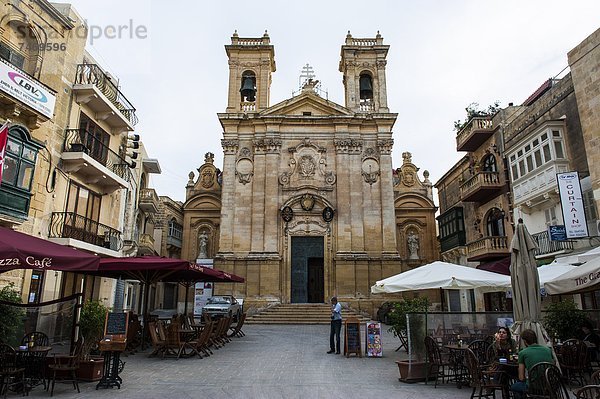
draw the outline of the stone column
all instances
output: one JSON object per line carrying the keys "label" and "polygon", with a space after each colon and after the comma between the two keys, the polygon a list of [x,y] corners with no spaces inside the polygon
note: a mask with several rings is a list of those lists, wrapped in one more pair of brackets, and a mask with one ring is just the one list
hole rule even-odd
{"label": "stone column", "polygon": [[378,140],[377,144],[379,149],[380,157],[381,198],[382,216],[383,252],[397,252],[396,239],[396,224],[393,187],[392,165],[391,152],[393,145],[393,139],[389,138],[388,139]]}

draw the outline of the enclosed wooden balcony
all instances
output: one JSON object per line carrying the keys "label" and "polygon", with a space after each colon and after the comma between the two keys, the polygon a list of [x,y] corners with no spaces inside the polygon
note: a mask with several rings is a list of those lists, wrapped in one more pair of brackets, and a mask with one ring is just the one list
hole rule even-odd
{"label": "enclosed wooden balcony", "polygon": [[457,134],[456,140],[457,144],[457,151],[474,151],[482,145],[493,133],[493,125],[490,117],[473,117]]}
{"label": "enclosed wooden balcony", "polygon": [[468,257],[468,261],[475,261],[490,260],[504,257],[509,255],[509,247],[508,238],[505,236],[489,236],[467,243]]}
{"label": "enclosed wooden balcony", "polygon": [[497,172],[480,171],[462,183],[460,187],[460,195],[461,201],[468,202],[484,202],[502,193],[502,191],[505,187],[505,183],[501,174]]}
{"label": "enclosed wooden balcony", "polygon": [[73,89],[75,95],[78,103],[84,104],[94,112],[96,120],[103,120],[117,132],[128,131],[132,131],[137,123],[138,119],[135,113],[135,109],[112,80],[98,65],[92,64],[81,64],[77,66],[77,72]]}
{"label": "enclosed wooden balcony", "polygon": [[159,199],[154,189],[150,188],[143,188],[140,192],[139,205],[139,209],[146,213],[157,213],[159,205]]}

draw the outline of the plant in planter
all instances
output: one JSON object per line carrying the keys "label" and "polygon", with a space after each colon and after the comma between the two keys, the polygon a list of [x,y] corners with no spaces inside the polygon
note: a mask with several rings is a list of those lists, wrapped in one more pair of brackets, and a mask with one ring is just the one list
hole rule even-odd
{"label": "plant in planter", "polygon": [[84,344],[82,352],[82,359],[78,375],[80,379],[88,381],[95,381],[101,379],[104,362],[102,358],[94,358],[93,355],[99,355],[98,349],[98,343],[103,337],[106,314],[109,309],[97,300],[88,300],[83,304],[80,315],[79,324],[79,333],[84,339]]}
{"label": "plant in planter", "polygon": [[23,309],[16,306],[11,306],[10,303],[18,304],[22,303],[20,293],[15,288],[12,283],[0,289],[0,302],[6,302],[4,303],[0,303],[0,342],[7,343],[12,346],[16,346],[20,344],[21,337],[16,334],[22,331],[23,319],[25,315],[25,311]]}
{"label": "plant in planter", "polygon": [[583,323],[589,320],[584,312],[578,308],[576,304],[570,299],[550,304],[546,309],[543,324],[550,336],[556,339],[565,340],[577,337],[579,330]]}

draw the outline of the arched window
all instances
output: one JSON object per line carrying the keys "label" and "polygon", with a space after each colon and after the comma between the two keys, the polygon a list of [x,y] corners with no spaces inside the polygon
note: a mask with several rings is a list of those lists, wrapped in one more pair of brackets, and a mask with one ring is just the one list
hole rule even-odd
{"label": "arched window", "polygon": [[489,172],[498,172],[497,168],[496,157],[492,154],[490,154],[484,158],[482,167],[482,171]]}
{"label": "arched window", "polygon": [[13,20],[6,25],[0,41],[0,57],[20,69],[33,76],[35,75],[38,63],[40,57],[41,41],[34,30],[26,24],[20,21]]}
{"label": "arched window", "polygon": [[370,74],[366,72],[362,72],[359,77],[360,100],[364,101],[373,100],[373,85],[372,78]]}
{"label": "arched window", "polygon": [[486,219],[487,231],[487,236],[505,236],[504,221],[505,212],[497,208],[492,208],[489,212]]}
{"label": "arched window", "polygon": [[32,140],[28,130],[24,127],[16,125],[9,128],[9,132],[5,154],[4,167],[2,175],[2,183],[0,187],[0,212],[20,218],[26,218],[28,214],[31,195],[31,190],[35,169],[37,154],[42,145]]}

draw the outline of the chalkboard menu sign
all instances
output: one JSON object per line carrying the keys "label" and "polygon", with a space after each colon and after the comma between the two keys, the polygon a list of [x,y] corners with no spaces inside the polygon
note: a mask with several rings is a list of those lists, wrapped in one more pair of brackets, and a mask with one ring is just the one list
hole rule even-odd
{"label": "chalkboard menu sign", "polygon": [[107,315],[105,325],[105,336],[116,336],[121,335],[125,336],[127,332],[128,322],[128,314],[123,312],[108,312]]}
{"label": "chalkboard menu sign", "polygon": [[367,357],[382,357],[381,327],[381,323],[372,321],[366,324],[366,353]]}
{"label": "chalkboard menu sign", "polygon": [[344,354],[347,358],[352,352],[362,358],[361,344],[360,331],[360,321],[356,318],[349,318],[345,321],[344,344]]}

